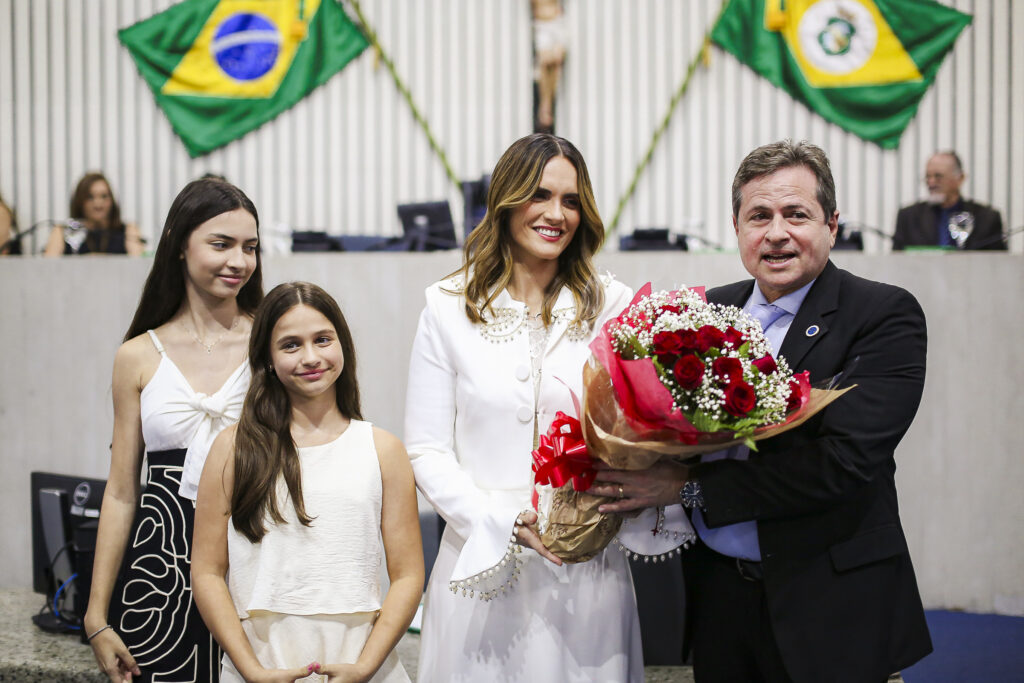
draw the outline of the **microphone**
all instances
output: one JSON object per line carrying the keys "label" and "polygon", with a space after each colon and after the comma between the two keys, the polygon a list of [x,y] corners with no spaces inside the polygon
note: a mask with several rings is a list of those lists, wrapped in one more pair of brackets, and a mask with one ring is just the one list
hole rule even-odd
{"label": "microphone", "polygon": [[[87,236],[87,228],[82,222],[75,219],[58,220],[52,219],[44,219],[33,224],[28,228],[14,234],[5,242],[0,247],[0,253],[4,253],[8,248],[20,242],[23,238],[34,234],[36,231],[45,226],[50,227],[61,225],[65,226],[65,241],[67,242],[70,235],[74,234],[78,248]],[[36,246],[33,240],[33,249]]]}
{"label": "microphone", "polygon": [[719,243],[709,239],[699,234],[687,232],[675,232],[674,234],[677,239],[681,238],[687,242],[692,241],[696,241],[701,243],[706,247],[716,251],[721,251],[725,248]]}
{"label": "microphone", "polygon": [[63,224],[64,228],[64,241],[71,249],[73,253],[78,254],[82,245],[88,237],[88,228],[81,222],[75,219],[68,219],[64,221],[55,221],[54,224]]}
{"label": "microphone", "polygon": [[1009,238],[1024,231],[1024,227],[1019,227],[1008,232],[1001,232],[1000,234],[993,236],[974,245],[974,249],[982,249],[990,245],[1001,242],[1005,244],[1008,249],[1009,245]]}
{"label": "microphone", "polygon": [[855,233],[869,233],[884,238],[890,241],[894,240],[892,235],[878,228],[862,223],[840,219],[838,223],[841,239],[852,239]]}

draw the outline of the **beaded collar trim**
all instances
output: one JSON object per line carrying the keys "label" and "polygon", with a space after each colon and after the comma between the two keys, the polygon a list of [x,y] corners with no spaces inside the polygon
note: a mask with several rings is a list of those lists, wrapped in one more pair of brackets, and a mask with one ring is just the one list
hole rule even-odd
{"label": "beaded collar trim", "polygon": [[[526,323],[530,312],[524,307],[493,307],[493,314],[489,311],[482,312],[485,322],[479,326],[480,336],[492,343],[504,343],[516,339],[522,331],[528,327]],[[574,323],[575,313],[575,305],[552,310],[552,325],[566,325],[566,335],[571,342],[585,341],[591,331],[590,326],[579,322]],[[449,291],[461,294],[465,289],[465,278],[460,275],[452,278]],[[606,289],[615,278],[609,273],[600,276],[602,283]]]}

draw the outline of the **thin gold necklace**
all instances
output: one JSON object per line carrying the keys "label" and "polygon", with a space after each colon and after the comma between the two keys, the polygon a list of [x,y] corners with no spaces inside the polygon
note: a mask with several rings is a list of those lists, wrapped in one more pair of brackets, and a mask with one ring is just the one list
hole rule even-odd
{"label": "thin gold necklace", "polygon": [[236,314],[230,327],[225,330],[210,344],[205,343],[197,334],[197,333],[185,325],[183,318],[180,322],[182,326],[189,334],[195,342],[205,349],[208,354],[212,353],[213,348],[223,339],[226,334],[235,328],[240,318],[240,316]]}

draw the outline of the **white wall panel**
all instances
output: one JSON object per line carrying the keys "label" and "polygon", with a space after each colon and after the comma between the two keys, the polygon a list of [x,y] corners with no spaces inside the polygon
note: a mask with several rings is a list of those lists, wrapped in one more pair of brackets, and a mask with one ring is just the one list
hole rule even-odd
{"label": "white wall panel", "polygon": [[[897,452],[897,478],[901,516],[926,606],[1024,615],[1024,545],[1019,540],[1024,511],[1024,461],[1019,454],[1024,435],[1024,393],[1019,390],[1019,346],[1007,342],[1024,336],[1024,298],[991,296],[993,292],[1017,293],[1024,287],[1020,255],[910,253],[871,255],[841,253],[834,256],[838,265],[861,275],[903,286],[916,294],[930,323],[928,376],[919,413]],[[151,260],[101,257],[58,262],[44,259],[9,259],[0,264],[0,290],[6,294],[0,317],[0,474],[0,547],[9,550],[0,559],[0,587],[26,586],[30,581],[30,555],[22,551],[30,542],[28,479],[34,469],[105,478],[108,470],[112,416],[110,382],[113,355],[134,308]],[[267,258],[265,262],[265,286],[292,279],[309,279],[322,285],[338,299],[354,332],[365,416],[401,437],[409,352],[427,284],[458,265],[457,252],[427,254],[307,254]],[[651,279],[657,287],[728,282],[743,276],[741,262],[735,254],[632,253],[603,254],[598,261],[633,287]],[[988,331],[970,340],[971,353],[965,353],[963,329]],[[978,372],[978,357],[992,367],[1009,371]]]}
{"label": "white wall panel", "polygon": [[[179,187],[208,170],[223,174],[249,192],[259,208],[266,239],[277,224],[349,234],[397,234],[396,204],[446,198],[460,223],[462,202],[381,62],[370,49],[295,108],[206,158],[190,160],[116,36],[117,30],[173,5],[173,0],[0,0],[0,194],[16,208],[22,228],[42,219],[66,217],[72,185],[86,170],[101,169],[109,174],[124,215],[154,237]],[[891,232],[897,208],[922,196],[923,164],[934,150],[955,147],[969,173],[965,193],[1000,208],[1007,228],[1024,228],[1024,40],[1024,4],[1019,0],[948,0],[976,17],[939,73],[897,150],[884,151],[823,120],[716,47],[695,74],[621,219],[620,230],[664,225],[733,249],[729,184],[739,160],[754,146],[784,137],[809,138],[827,148],[835,168],[841,213],[850,220]],[[980,379],[969,373],[954,329],[967,309],[978,327],[996,321],[1011,339],[1021,324],[1019,300],[985,294],[1020,291],[1020,264],[1000,259],[994,275],[972,254],[952,268],[920,255],[855,260],[859,273],[914,285],[933,322],[934,349],[925,404],[907,443],[916,453],[901,463],[901,488],[903,505],[924,591],[931,605],[998,608],[1000,594],[1020,602],[1019,562],[999,562],[1000,547],[987,545],[982,553],[956,551],[968,543],[998,544],[1006,535],[981,538],[963,526],[975,518],[944,502],[958,499],[966,482],[973,500],[1010,500],[991,473],[1018,466],[1020,393],[1004,387],[995,408]],[[107,274],[98,263],[23,263],[14,268],[0,260],[7,305],[0,307],[5,367],[0,417],[6,420],[0,462],[25,469],[39,460],[58,466],[82,454],[83,469],[102,476],[109,439],[109,362],[148,266],[144,261],[121,262]],[[363,0],[364,10],[461,179],[487,173],[508,144],[529,131],[532,99],[530,8],[525,0]],[[570,36],[555,128],[578,144],[588,160],[602,215],[608,221],[718,10],[718,2],[699,0],[564,0]],[[340,298],[371,280],[384,307],[353,302],[357,329],[375,329],[384,310],[403,331],[385,342],[390,357],[405,357],[422,285],[454,264],[456,253],[414,261],[324,257],[279,261],[277,273],[335,283]],[[669,283],[712,284],[739,272],[735,258],[683,259],[664,254],[651,257]],[[646,256],[624,254],[610,257],[632,284],[650,273]],[[382,389],[367,400],[387,425],[398,428],[400,405]],[[400,393],[405,377],[380,353],[362,367],[388,373],[382,386]],[[971,429],[959,425],[962,376],[973,377]],[[49,352],[20,365],[20,351],[33,346],[40,331]],[[866,250],[873,255],[888,250],[886,238],[866,234]],[[80,409],[93,412],[72,415],[73,429],[52,430],[52,421]],[[1003,345],[996,366],[1016,369],[1012,348]],[[946,274],[967,284],[946,302]],[[22,557],[11,580],[24,583],[28,572]],[[37,379],[60,376],[59,393]],[[998,524],[1021,518],[1019,502]],[[994,468],[962,453],[998,460]],[[1012,248],[1024,252],[1024,235],[1015,236]],[[976,572],[978,555],[994,558]],[[974,436],[992,440],[979,451]],[[946,565],[961,582],[945,580]],[[953,445],[940,434],[951,428]]]}
{"label": "white wall panel", "polygon": [[[461,199],[383,66],[369,50],[291,110],[239,140],[202,158],[190,159],[117,38],[116,31],[171,6],[173,0],[0,0],[0,192],[17,210],[22,228],[45,218],[64,218],[74,183],[88,170],[101,169],[109,176],[126,218],[138,222],[146,235],[157,236],[173,196],[188,181],[210,170],[224,175],[251,194],[268,229],[277,224],[352,234],[396,234],[400,230],[394,207],[400,202],[449,199],[458,223],[462,214]],[[529,6],[497,0],[448,0],[442,1],[383,0],[363,2],[365,12],[461,179],[486,173],[506,146],[529,129],[532,98]]]}

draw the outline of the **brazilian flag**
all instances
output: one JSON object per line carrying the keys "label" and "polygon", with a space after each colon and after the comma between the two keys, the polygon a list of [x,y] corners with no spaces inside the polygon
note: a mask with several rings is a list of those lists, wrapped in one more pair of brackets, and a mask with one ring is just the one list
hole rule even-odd
{"label": "brazilian flag", "polygon": [[336,0],[185,0],[160,13],[119,31],[119,39],[132,54],[140,73],[192,157],[203,155],[240,137],[288,109],[343,68],[367,47],[367,40]]}
{"label": "brazilian flag", "polygon": [[971,22],[971,16],[930,0],[731,0],[713,29],[711,39],[762,76],[833,123],[884,148],[897,148],[901,134],[916,114],[921,98],[932,84],[942,62],[963,29]]}

